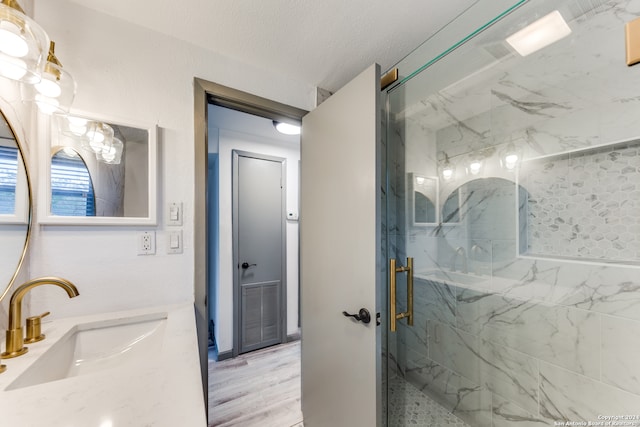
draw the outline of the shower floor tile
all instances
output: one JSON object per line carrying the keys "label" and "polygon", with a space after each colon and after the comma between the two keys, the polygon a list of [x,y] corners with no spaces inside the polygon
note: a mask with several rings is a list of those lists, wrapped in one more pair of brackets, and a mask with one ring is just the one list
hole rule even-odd
{"label": "shower floor tile", "polygon": [[389,427],[421,426],[438,427],[470,427],[469,425],[452,414],[439,404],[431,399],[411,384],[402,378],[397,378],[392,380],[389,388]]}

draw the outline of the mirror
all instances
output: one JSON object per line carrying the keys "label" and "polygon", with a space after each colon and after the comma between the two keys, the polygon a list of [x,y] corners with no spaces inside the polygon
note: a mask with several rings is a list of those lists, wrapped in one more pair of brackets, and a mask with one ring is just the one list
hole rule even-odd
{"label": "mirror", "polygon": [[[458,236],[464,236],[468,243],[466,247],[469,252],[476,245],[479,252],[468,256],[478,257],[487,256],[491,253],[492,261],[504,261],[513,259],[516,255],[516,245],[526,243],[526,201],[528,197],[527,191],[513,181],[498,177],[490,177],[476,179],[466,182],[450,194],[443,206],[443,222],[448,219],[461,232],[453,235]],[[455,241],[454,245],[459,245],[460,241]]]}
{"label": "mirror", "polygon": [[438,178],[419,175],[411,172],[408,176],[410,181],[409,186],[411,196],[412,207],[411,211],[413,220],[413,226],[434,225],[438,223],[438,196],[439,192],[438,185]]}
{"label": "mirror", "polygon": [[22,150],[16,135],[3,112],[0,112],[0,234],[1,238],[0,253],[0,301],[5,297],[16,277],[26,254],[31,224],[31,187]]}
{"label": "mirror", "polygon": [[156,170],[157,154],[156,127],[133,125],[81,115],[54,116],[51,131],[51,155],[46,160],[45,169],[47,179],[43,187],[47,189],[42,203],[49,208],[39,222],[44,224],[129,225],[156,225]]}

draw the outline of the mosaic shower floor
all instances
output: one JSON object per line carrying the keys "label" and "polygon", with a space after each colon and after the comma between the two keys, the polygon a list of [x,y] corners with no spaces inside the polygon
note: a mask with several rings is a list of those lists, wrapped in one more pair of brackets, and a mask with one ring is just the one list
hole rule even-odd
{"label": "mosaic shower floor", "polygon": [[389,427],[421,426],[436,427],[471,427],[424,394],[411,384],[406,381],[402,378],[395,378],[391,383],[389,390]]}

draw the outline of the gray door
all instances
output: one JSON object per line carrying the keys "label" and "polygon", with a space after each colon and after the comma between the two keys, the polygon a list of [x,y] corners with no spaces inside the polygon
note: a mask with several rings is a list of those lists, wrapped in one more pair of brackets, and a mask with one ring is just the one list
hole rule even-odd
{"label": "gray door", "polygon": [[234,261],[236,269],[234,292],[236,319],[234,330],[235,343],[234,354],[240,354],[283,342],[285,335],[286,308],[285,281],[285,229],[283,173],[284,169],[284,159],[234,151],[233,209],[234,233]]}
{"label": "gray door", "polygon": [[[301,137],[301,223],[302,407],[305,427],[375,427],[380,417],[380,328],[376,328],[377,299],[376,294],[376,261],[380,241],[379,200],[379,159],[376,152],[380,126],[378,103],[379,84],[379,66],[372,66],[303,118],[303,131]],[[343,310],[356,315],[362,307],[370,312],[371,320],[366,324],[344,316]]]}

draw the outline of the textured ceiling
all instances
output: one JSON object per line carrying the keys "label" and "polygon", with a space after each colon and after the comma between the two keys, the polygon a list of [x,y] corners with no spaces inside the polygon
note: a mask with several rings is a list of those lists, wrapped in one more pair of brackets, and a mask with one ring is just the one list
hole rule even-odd
{"label": "textured ceiling", "polygon": [[262,69],[283,74],[299,81],[334,92],[372,63],[378,62],[384,71],[399,61],[440,28],[477,0],[400,0],[395,3],[372,0],[183,0],[178,2],[165,0],[71,0],[81,5],[177,38]]}

